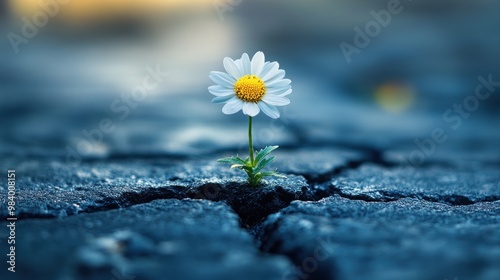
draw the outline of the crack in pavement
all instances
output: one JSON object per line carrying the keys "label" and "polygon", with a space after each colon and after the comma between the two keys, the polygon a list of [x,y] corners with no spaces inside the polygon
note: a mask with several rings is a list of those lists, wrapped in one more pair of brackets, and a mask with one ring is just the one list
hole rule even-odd
{"label": "crack in pavement", "polygon": [[[345,164],[319,175],[287,173],[305,179],[305,184],[298,189],[285,188],[278,186],[264,186],[258,189],[249,188],[242,182],[231,181],[224,183],[207,183],[190,187],[185,184],[175,184],[175,178],[169,182],[174,184],[157,187],[146,188],[135,191],[125,191],[116,196],[109,195],[102,193],[103,198],[96,200],[94,205],[86,205],[77,210],[67,210],[64,216],[123,208],[153,201],[159,199],[180,199],[187,198],[217,201],[224,201],[230,205],[240,217],[244,226],[248,228],[258,224],[270,214],[277,212],[286,207],[294,200],[309,201],[316,201],[330,196],[337,195],[347,199],[369,202],[387,202],[394,201],[404,198],[414,198],[430,202],[443,203],[454,206],[469,205],[482,202],[492,202],[500,200],[500,196],[493,195],[474,200],[466,196],[457,194],[449,195],[431,195],[420,193],[406,194],[398,193],[393,191],[379,190],[376,197],[367,193],[349,193],[334,185],[325,186],[325,183],[350,170],[355,170],[364,164],[371,163],[387,167],[393,167],[397,165],[382,161],[378,155],[367,159],[349,161]],[[19,213],[18,217],[23,219],[40,218],[54,218],[59,217],[49,210],[48,214],[23,212]],[[265,208],[271,203],[277,204],[271,209]],[[248,199],[246,202],[241,199],[242,195]]]}
{"label": "crack in pavement", "polygon": [[339,195],[340,197],[352,200],[360,200],[366,202],[391,202],[406,198],[412,198],[429,202],[446,204],[450,206],[459,206],[472,205],[478,203],[484,203],[495,202],[500,200],[500,196],[488,196],[483,199],[477,200],[472,200],[466,196],[458,195],[440,195],[432,196],[421,194],[413,194],[409,195],[399,194],[394,192],[382,191],[378,191],[383,197],[377,198],[373,197],[367,194],[349,194],[344,192],[340,189],[332,186],[331,191],[329,196],[335,195]]}

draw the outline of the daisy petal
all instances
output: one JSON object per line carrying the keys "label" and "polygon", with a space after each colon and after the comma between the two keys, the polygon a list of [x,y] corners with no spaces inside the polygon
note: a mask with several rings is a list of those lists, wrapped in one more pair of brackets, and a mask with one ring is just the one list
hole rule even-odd
{"label": "daisy petal", "polygon": [[289,89],[284,93],[279,94],[278,96],[283,97],[288,95],[292,93],[292,89],[291,88]]}
{"label": "daisy petal", "polygon": [[233,78],[238,79],[242,76],[240,72],[239,68],[237,65],[231,58],[227,57],[225,59],[224,57],[223,64],[225,69]]}
{"label": "daisy petal", "polygon": [[229,96],[219,96],[212,99],[212,103],[224,103],[228,101],[235,96],[231,95],[227,95]]}
{"label": "daisy petal", "polygon": [[219,85],[212,85],[214,86],[210,86],[208,89],[210,93],[216,96],[226,96],[235,94],[233,89],[225,88]]}
{"label": "daisy petal", "polygon": [[254,75],[259,76],[261,72],[265,62],[265,57],[263,53],[259,51],[253,57],[251,63],[251,74]]}
{"label": "daisy petal", "polygon": [[280,117],[280,114],[278,110],[275,106],[269,105],[263,102],[259,102],[258,105],[259,108],[268,116],[274,119],[276,119]]}
{"label": "daisy petal", "polygon": [[288,86],[291,82],[291,80],[287,79],[283,79],[270,83],[268,83],[267,86],[269,88],[273,88]]}
{"label": "daisy petal", "polygon": [[244,104],[245,103],[236,97],[234,97],[228,101],[224,106],[221,111],[225,114],[230,115],[228,114],[233,114],[241,110]]}
{"label": "daisy petal", "polygon": [[277,62],[273,62],[271,63],[266,63],[260,75],[261,80],[265,81],[272,77],[273,77],[276,75],[279,68],[279,64]]}
{"label": "daisy petal", "polygon": [[283,79],[285,75],[285,71],[281,69],[279,70],[278,70],[274,77],[272,77],[267,80],[262,80],[267,84],[271,84],[279,80]]}
{"label": "daisy petal", "polygon": [[226,73],[216,71],[212,71],[209,76],[212,81],[224,87],[231,88],[236,80],[228,74]]}
{"label": "daisy petal", "polygon": [[266,94],[263,98],[262,100],[266,103],[270,105],[281,106],[287,105],[291,102],[290,101],[289,99],[285,97],[281,97],[276,95],[270,94]]}
{"label": "daisy petal", "polygon": [[250,75],[251,73],[251,63],[249,57],[247,53],[244,53],[239,61],[239,64],[242,76],[243,75]]}
{"label": "daisy petal", "polygon": [[248,102],[244,104],[243,109],[243,113],[252,117],[256,116],[260,111],[259,107],[256,103],[250,102]]}
{"label": "daisy petal", "polygon": [[286,93],[287,91],[291,89],[291,86],[286,86],[282,87],[277,87],[271,88],[266,91],[266,94],[279,95]]}

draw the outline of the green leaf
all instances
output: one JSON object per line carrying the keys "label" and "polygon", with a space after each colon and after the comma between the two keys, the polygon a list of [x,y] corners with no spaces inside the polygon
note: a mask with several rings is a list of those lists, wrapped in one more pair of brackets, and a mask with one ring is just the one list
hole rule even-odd
{"label": "green leaf", "polygon": [[259,162],[272,152],[274,150],[278,148],[280,146],[268,146],[258,152],[256,157],[255,160],[257,167],[259,163]]}
{"label": "green leaf", "polygon": [[266,172],[262,172],[262,177],[271,176],[282,178],[286,178],[286,176],[275,171],[268,171]]}
{"label": "green leaf", "polygon": [[275,158],[275,156],[270,156],[272,157],[262,159],[257,165],[254,169],[254,172],[257,173],[272,162]]}
{"label": "green leaf", "polygon": [[247,162],[239,157],[225,157],[227,158],[222,158],[217,160],[217,162],[225,163],[238,164],[246,164]]}
{"label": "green leaf", "polygon": [[240,169],[244,171],[248,176],[248,181],[252,187],[257,187],[262,178],[268,176],[273,176],[282,178],[286,178],[284,175],[280,174],[276,171],[269,171],[261,172],[264,168],[270,164],[275,158],[274,156],[269,156],[271,152],[278,148],[278,146],[268,146],[263,149],[257,152],[255,158],[253,162],[251,162],[250,158],[243,159],[237,156],[224,158],[217,160],[219,162],[226,163],[230,163],[232,169]]}
{"label": "green leaf", "polygon": [[251,165],[245,164],[247,165],[241,165],[237,164],[230,167],[232,168],[236,168],[244,170],[249,176],[253,173],[253,167],[249,166]]}
{"label": "green leaf", "polygon": [[234,164],[229,167],[232,169],[237,168],[242,169],[246,166],[245,165],[241,164]]}

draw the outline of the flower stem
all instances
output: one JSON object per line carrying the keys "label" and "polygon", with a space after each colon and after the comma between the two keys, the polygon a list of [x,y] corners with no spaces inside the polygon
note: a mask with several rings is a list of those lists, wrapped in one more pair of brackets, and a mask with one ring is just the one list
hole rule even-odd
{"label": "flower stem", "polygon": [[253,167],[254,165],[254,150],[253,146],[252,131],[252,118],[253,117],[249,116],[248,127],[249,146],[249,148],[250,160]]}

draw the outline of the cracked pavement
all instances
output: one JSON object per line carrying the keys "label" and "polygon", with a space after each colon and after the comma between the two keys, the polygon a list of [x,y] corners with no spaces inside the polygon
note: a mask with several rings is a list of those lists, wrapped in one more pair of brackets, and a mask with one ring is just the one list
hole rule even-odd
{"label": "cracked pavement", "polygon": [[[383,161],[383,151],[376,156],[364,150],[318,147],[314,148],[282,149],[275,164],[288,178],[266,180],[261,187],[254,189],[248,187],[241,173],[215,162],[216,157],[206,157],[200,160],[174,157],[139,157],[84,161],[76,169],[56,158],[41,157],[24,160],[12,157],[7,162],[16,167],[17,183],[20,187],[17,198],[19,215],[17,240],[19,257],[17,279],[110,279],[111,271],[122,271],[139,279],[291,279],[355,279],[414,279],[497,279],[500,271],[500,197],[500,171],[497,163],[472,164],[468,166],[430,164],[420,167],[411,167]],[[65,269],[48,269],[54,262]],[[6,209],[1,209],[2,220],[7,217]]]}

